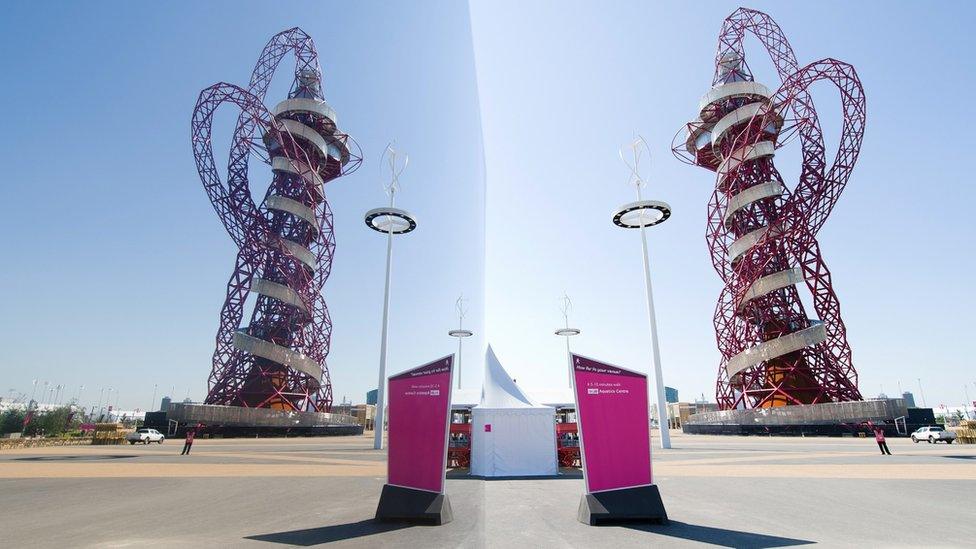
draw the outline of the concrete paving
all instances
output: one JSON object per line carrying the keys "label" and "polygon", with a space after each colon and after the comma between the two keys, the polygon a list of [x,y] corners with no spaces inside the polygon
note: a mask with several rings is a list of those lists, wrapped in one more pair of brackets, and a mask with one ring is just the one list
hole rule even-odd
{"label": "concrete paving", "polygon": [[976,543],[976,446],[914,444],[902,439],[888,441],[894,456],[881,456],[872,439],[780,438],[692,436],[673,433],[674,450],[654,450],[655,477],[673,523],[667,526],[631,525],[591,527],[576,522],[576,510],[583,487],[581,476],[571,471],[554,479],[482,481],[452,471],[447,487],[456,518],[442,527],[375,524],[371,519],[385,475],[385,453],[372,451],[370,437],[241,440],[198,440],[190,457],[179,456],[182,441],[168,441],[161,446],[71,447],[0,452],[0,545],[44,547],[286,547],[332,543],[344,547],[622,547],[667,546],[784,547],[797,545],[971,547]]}

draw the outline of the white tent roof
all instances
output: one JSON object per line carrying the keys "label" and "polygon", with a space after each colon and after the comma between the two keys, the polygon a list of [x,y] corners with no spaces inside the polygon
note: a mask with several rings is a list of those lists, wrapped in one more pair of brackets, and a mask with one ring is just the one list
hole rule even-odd
{"label": "white tent roof", "polygon": [[[512,381],[510,385],[515,385],[515,390],[524,397],[528,397],[528,401],[558,408],[575,406],[575,400],[572,389],[567,386],[537,389],[531,388],[523,388]],[[495,394],[499,392],[498,385],[494,380],[498,378],[506,385],[512,380],[490,348],[486,356],[486,364],[484,380],[486,386],[489,382],[497,387],[488,393]],[[485,391],[479,388],[466,388],[452,390],[452,408],[473,408],[481,403]],[[515,397],[515,402],[524,402],[523,398]],[[493,362],[497,367],[491,367],[488,362]]]}
{"label": "white tent roof", "polygon": [[502,366],[489,345],[486,355],[484,380],[480,403],[472,408],[472,447],[471,473],[475,475],[490,477],[555,475],[558,471],[556,455],[555,427],[555,408],[543,405],[527,395],[511,378]]}
{"label": "white tent roof", "polygon": [[477,407],[484,408],[502,408],[506,409],[519,408],[549,408],[540,404],[526,394],[511,378],[500,363],[493,350],[489,344],[486,355],[484,383],[482,389],[481,400]]}

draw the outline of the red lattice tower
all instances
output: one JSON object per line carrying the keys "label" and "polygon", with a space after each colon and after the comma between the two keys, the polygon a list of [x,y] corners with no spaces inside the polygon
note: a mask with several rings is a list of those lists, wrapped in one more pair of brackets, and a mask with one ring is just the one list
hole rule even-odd
{"label": "red lattice tower", "polygon": [[[325,195],[325,184],[355,169],[362,160],[355,142],[337,129],[335,112],[323,99],[317,55],[311,38],[297,27],[275,35],[261,53],[247,90],[222,82],[202,90],[193,113],[191,141],[198,172],[212,204],[239,250],[221,313],[206,404],[304,411],[329,411],[333,399],[327,363],[332,325],[322,291],[331,269],[335,245],[332,213]],[[225,184],[215,166],[211,138],[213,113],[228,102],[241,110],[232,140]],[[291,52],[296,60],[295,76],[288,98],[269,111],[262,102],[280,61]],[[273,178],[259,206],[253,199],[248,178],[249,161],[253,154],[270,166]],[[252,291],[256,296],[248,324],[244,325],[245,300]]]}
{"label": "red lattice tower", "polygon": [[[778,25],[765,13],[741,8],[725,20],[720,36],[713,87],[699,102],[699,117],[679,132],[672,150],[679,159],[716,172],[716,187],[709,203],[706,237],[714,267],[725,283],[714,315],[717,343],[722,356],[716,387],[716,399],[722,409],[748,408],[861,400],[839,304],[816,237],[848,181],[860,150],[865,122],[865,97],[854,67],[830,58],[799,67],[791,48]],[[829,81],[839,89],[844,119],[838,151],[832,164],[827,166],[823,137],[809,87],[819,81]],[[754,81],[743,51],[743,40],[748,31],[764,45],[783,84],[774,92]],[[799,136],[803,163],[798,183],[789,189],[772,162],[775,152],[794,136]],[[816,317],[810,316],[801,300],[801,288],[809,289]]]}

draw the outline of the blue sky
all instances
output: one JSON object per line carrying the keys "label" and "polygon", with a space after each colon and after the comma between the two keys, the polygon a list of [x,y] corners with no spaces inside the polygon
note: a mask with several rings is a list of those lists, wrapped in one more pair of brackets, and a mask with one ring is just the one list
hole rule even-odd
{"label": "blue sky", "polygon": [[[82,401],[96,400],[99,386],[117,388],[122,408],[148,407],[153,391],[203,399],[219,312],[235,251],[202,190],[189,147],[189,118],[199,90],[220,80],[244,84],[263,45],[274,33],[297,24],[314,37],[325,73],[325,93],[343,128],[361,144],[367,160],[358,172],[330,184],[328,194],[336,217],[337,259],[326,292],[335,327],[329,363],[337,397],[359,402],[376,381],[383,274],[384,239],[363,226],[362,213],[384,202],[379,154],[392,138],[412,157],[398,203],[418,215],[421,229],[396,241],[389,369],[391,374],[452,351],[453,302],[461,291],[471,298],[468,323],[479,335],[466,345],[465,386],[478,386],[477,353],[489,339],[511,374],[529,388],[564,383],[564,346],[551,331],[562,321],[556,302],[565,290],[576,304],[571,321],[584,331],[573,343],[578,352],[640,370],[649,364],[638,235],[611,226],[608,212],[633,198],[615,151],[639,129],[653,148],[648,195],[671,203],[673,218],[651,232],[650,243],[665,379],[687,399],[712,393],[718,360],[711,320],[721,283],[709,263],[704,239],[706,204],[713,182],[711,174],[672,159],[669,142],[709,86],[718,29],[737,4],[533,2],[445,2],[176,3],[165,10],[146,4],[15,4],[0,22],[0,102],[7,106],[0,207],[5,313],[0,321],[0,390],[30,391],[32,379],[86,388]],[[869,125],[854,177],[818,238],[835,281],[864,394],[917,388],[922,377],[927,405],[959,404],[976,379],[966,344],[973,305],[970,213],[975,197],[965,160],[974,142],[963,130],[946,130],[961,118],[960,97],[974,85],[968,4],[933,6],[869,3],[757,4],[783,26],[802,64],[830,56],[855,64],[867,92]],[[834,143],[839,122],[836,93],[825,86],[813,90],[829,145]],[[769,62],[754,40],[746,49],[759,80],[775,86]],[[777,165],[788,179],[798,172],[796,147],[777,155]],[[268,98],[282,97],[289,82],[287,71],[280,74]],[[229,135],[235,114],[227,110],[217,137]],[[253,187],[262,189],[268,178],[255,168]]]}

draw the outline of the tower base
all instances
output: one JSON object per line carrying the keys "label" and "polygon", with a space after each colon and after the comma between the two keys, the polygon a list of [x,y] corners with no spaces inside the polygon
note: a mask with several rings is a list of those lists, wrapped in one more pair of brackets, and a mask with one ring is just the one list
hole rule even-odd
{"label": "tower base", "polygon": [[448,495],[384,484],[375,517],[379,521],[396,521],[417,522],[438,525],[446,524],[454,519]]}
{"label": "tower base", "polygon": [[578,520],[591,526],[614,522],[649,522],[667,525],[668,519],[657,485],[651,485],[632,488],[606,491],[583,495],[580,502],[578,513]]}

